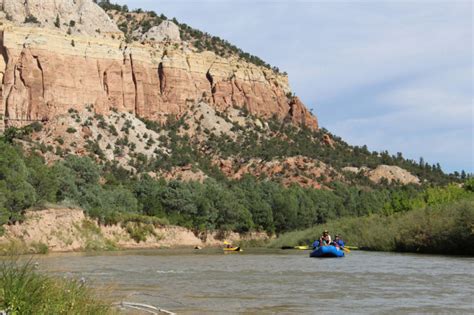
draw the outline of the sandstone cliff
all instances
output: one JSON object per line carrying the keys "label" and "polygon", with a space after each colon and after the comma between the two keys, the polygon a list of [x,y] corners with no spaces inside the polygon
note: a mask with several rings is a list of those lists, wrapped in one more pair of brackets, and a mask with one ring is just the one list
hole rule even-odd
{"label": "sandstone cliff", "polygon": [[[117,30],[106,14],[90,0],[72,1],[21,1],[4,0],[1,6],[6,15],[1,21],[0,32],[0,51],[3,57],[0,61],[1,97],[0,113],[9,125],[23,125],[35,120],[47,120],[65,113],[71,108],[81,111],[91,103],[98,113],[107,114],[111,108],[150,119],[164,121],[168,115],[183,115],[196,101],[203,100],[220,110],[230,107],[244,107],[254,115],[268,118],[274,116],[281,120],[287,119],[314,129],[318,127],[316,118],[311,115],[299,100],[286,97],[290,91],[287,77],[270,70],[241,60],[237,57],[222,58],[209,51],[199,52],[187,46],[185,42],[161,42],[151,41],[147,43],[126,43],[122,37],[114,34]],[[50,26],[58,15],[64,20],[76,19],[67,28]],[[39,24],[21,23],[26,17],[33,15],[39,20]],[[167,33],[161,28],[154,31],[158,34]],[[101,30],[94,30],[94,25],[100,25]]]}

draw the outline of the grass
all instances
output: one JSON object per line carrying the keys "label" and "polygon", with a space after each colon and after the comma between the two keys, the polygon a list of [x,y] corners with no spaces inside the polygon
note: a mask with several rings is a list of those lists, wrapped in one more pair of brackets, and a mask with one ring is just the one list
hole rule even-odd
{"label": "grass", "polygon": [[42,242],[33,242],[28,244],[21,240],[17,239],[13,239],[6,242],[0,244],[0,256],[16,255],[33,254],[46,254],[50,251],[48,245]]}
{"label": "grass", "polygon": [[328,229],[332,235],[336,233],[341,234],[348,245],[358,246],[368,250],[410,252],[449,254],[474,255],[474,198],[471,197],[463,200],[442,205],[414,210],[389,216],[376,215],[354,218],[344,218],[308,229],[284,234],[269,244],[270,247],[293,246],[297,245],[310,244],[319,237],[324,229]]}
{"label": "grass", "polygon": [[112,314],[112,310],[110,305],[95,296],[95,292],[78,281],[51,277],[37,272],[32,264],[28,263],[20,263],[14,260],[3,262],[0,266],[0,309],[5,311],[9,314],[96,314]]}

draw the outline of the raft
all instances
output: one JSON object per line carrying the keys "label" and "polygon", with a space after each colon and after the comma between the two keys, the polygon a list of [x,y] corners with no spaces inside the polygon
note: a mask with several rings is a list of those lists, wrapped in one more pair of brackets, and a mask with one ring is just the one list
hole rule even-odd
{"label": "raft", "polygon": [[336,248],[335,246],[330,245],[328,246],[324,246],[318,247],[313,251],[310,253],[310,257],[317,258],[321,258],[340,257],[344,257],[344,251],[341,249]]}
{"label": "raft", "polygon": [[239,252],[243,250],[239,247],[229,247],[227,248],[227,247],[222,249],[225,251],[234,251]]}

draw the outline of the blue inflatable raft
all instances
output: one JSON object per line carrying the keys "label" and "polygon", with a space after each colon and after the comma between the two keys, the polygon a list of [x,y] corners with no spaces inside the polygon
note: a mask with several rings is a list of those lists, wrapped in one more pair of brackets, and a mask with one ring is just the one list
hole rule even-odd
{"label": "blue inflatable raft", "polygon": [[329,257],[344,257],[344,251],[341,249],[336,248],[335,246],[330,245],[328,246],[324,246],[318,247],[310,253],[310,257],[324,258]]}

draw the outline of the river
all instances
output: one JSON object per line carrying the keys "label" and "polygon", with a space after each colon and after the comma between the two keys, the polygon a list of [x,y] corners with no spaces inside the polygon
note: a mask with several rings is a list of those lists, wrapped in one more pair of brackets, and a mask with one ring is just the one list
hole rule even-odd
{"label": "river", "polygon": [[147,303],[181,314],[230,314],[234,313],[257,314],[277,313],[282,314],[406,314],[419,313],[460,314],[473,313],[474,279],[474,258],[353,251],[344,258],[336,259],[321,259],[309,258],[309,251],[250,249],[240,253],[223,254],[219,249],[208,249],[197,251],[189,249],[164,249],[160,250],[127,251],[87,254],[55,254],[34,258],[39,260],[41,269],[53,274],[70,277],[84,277],[87,282],[105,289],[113,299]]}

